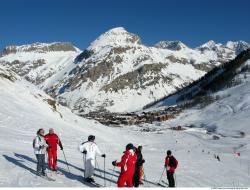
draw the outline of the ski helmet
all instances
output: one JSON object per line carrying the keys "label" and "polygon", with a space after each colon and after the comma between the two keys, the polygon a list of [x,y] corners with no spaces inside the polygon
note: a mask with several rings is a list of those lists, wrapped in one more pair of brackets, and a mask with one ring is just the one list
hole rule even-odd
{"label": "ski helmet", "polygon": [[88,141],[94,141],[95,140],[95,136],[93,135],[89,135],[88,137]]}
{"label": "ski helmet", "polygon": [[126,150],[130,150],[135,148],[134,147],[132,143],[130,143],[126,145]]}

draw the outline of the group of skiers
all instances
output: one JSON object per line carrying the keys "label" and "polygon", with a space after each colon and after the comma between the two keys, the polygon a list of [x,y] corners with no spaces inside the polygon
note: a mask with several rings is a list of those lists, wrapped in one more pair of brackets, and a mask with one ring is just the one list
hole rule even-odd
{"label": "group of skiers", "polygon": [[[116,160],[111,163],[115,167],[120,167],[121,171],[117,183],[117,187],[125,187],[125,185],[128,187],[139,187],[140,184],[143,184],[142,180],[144,173],[143,169],[143,165],[145,161],[142,154],[142,144],[136,147],[131,143],[127,144],[120,161],[118,163]],[[37,135],[33,141],[34,152],[36,156],[37,160],[37,175],[42,176],[46,176],[45,169],[45,155],[47,151],[48,157],[48,168],[53,171],[57,171],[57,148],[58,144],[62,151],[63,147],[61,142],[57,135],[55,134],[53,129],[51,127],[48,134],[44,135],[44,129],[40,129],[37,131]],[[96,156],[99,155],[105,159],[107,155],[102,154],[100,150],[95,142],[95,135],[89,135],[87,141],[80,144],[79,146],[79,150],[83,155],[84,168],[85,170],[84,175],[85,181],[91,183],[95,183],[94,176],[94,172],[96,164]],[[178,165],[178,162],[172,154],[170,150],[168,150],[167,155],[165,159],[164,172],[166,168],[166,173],[169,187],[175,187],[174,172]]]}

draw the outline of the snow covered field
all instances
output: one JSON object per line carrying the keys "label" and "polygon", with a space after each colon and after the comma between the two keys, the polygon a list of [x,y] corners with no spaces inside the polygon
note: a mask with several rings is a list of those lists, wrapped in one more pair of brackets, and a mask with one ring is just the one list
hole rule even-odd
{"label": "snow covered field", "polygon": [[[250,104],[249,94],[250,84],[246,84],[233,88],[227,92],[230,96],[209,106],[203,110],[191,110],[184,113],[174,120],[170,122],[149,125],[119,128],[113,128],[104,126],[95,121],[86,120],[75,115],[67,108],[57,105],[55,112],[45,99],[51,98],[26,81],[20,80],[12,82],[0,76],[0,187],[38,187],[42,186],[59,187],[90,187],[83,182],[83,169],[82,155],[77,151],[78,144],[86,140],[87,136],[93,133],[96,137],[96,141],[102,152],[107,154],[106,167],[107,186],[115,187],[119,169],[112,173],[113,167],[110,163],[114,160],[119,160],[126,144],[130,142],[144,145],[143,154],[146,161],[144,167],[147,181],[143,187],[157,187],[157,183],[162,172],[166,150],[171,149],[179,162],[179,166],[176,172],[177,187],[243,187],[250,186],[249,164],[250,150],[249,122]],[[52,182],[36,177],[34,173],[36,166],[36,162],[32,146],[32,142],[38,128],[44,128],[47,132],[52,126],[63,142],[65,153],[70,166],[70,174],[68,171],[61,151],[59,151],[58,169],[65,175],[53,175],[56,181]],[[103,184],[103,158],[97,156],[98,166],[95,179],[98,183]],[[175,131],[169,130],[170,126],[180,125],[185,126],[191,124],[198,126],[184,131]],[[212,140],[212,135],[205,132],[210,129],[215,129],[221,138],[217,140]],[[240,130],[246,134],[243,138],[238,138]],[[214,154],[220,156],[220,161],[214,158]],[[240,152],[240,157],[236,156],[233,152]],[[151,132],[144,130],[149,128]],[[166,177],[162,178],[166,181]]]}

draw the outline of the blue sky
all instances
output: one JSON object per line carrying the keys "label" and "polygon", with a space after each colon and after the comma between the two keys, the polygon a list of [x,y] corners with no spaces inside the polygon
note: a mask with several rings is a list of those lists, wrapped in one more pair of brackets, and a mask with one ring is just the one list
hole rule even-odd
{"label": "blue sky", "polygon": [[143,43],[151,46],[161,40],[180,40],[191,47],[195,47],[211,39],[217,42],[223,43],[229,40],[244,40],[250,42],[250,0],[146,0],[8,0],[0,2],[0,49],[11,44],[24,44],[38,42],[69,41],[81,49],[85,48],[102,33],[112,28],[121,26],[125,28],[130,32],[138,34],[141,38]]}

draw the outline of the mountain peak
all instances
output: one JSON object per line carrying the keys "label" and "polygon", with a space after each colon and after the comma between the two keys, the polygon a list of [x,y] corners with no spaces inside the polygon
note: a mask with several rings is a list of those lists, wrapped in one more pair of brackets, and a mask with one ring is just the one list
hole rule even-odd
{"label": "mountain peak", "polygon": [[172,50],[177,51],[187,48],[188,48],[185,44],[180,41],[162,41],[158,42],[155,46],[157,48],[168,49]]}
{"label": "mountain peak", "polygon": [[214,42],[216,41],[210,40],[209,41],[198,47],[195,49],[199,50],[203,52],[204,51],[208,51],[206,50],[211,51],[219,51],[219,48],[220,50],[222,45],[223,44],[219,43]]}
{"label": "mountain peak", "polygon": [[104,33],[118,33],[116,34],[121,33],[127,33],[127,30],[123,27],[115,27],[117,28],[113,28]]}
{"label": "mountain peak", "polygon": [[121,27],[118,27],[111,29],[106,32],[105,33],[100,35],[96,40],[92,42],[90,46],[87,48],[96,51],[97,51],[104,47],[113,46],[128,46],[137,44],[141,44],[141,42],[139,36],[135,34],[128,32],[125,28]]}
{"label": "mountain peak", "polygon": [[216,46],[216,45],[215,41],[211,40],[209,40],[209,41],[200,46],[200,47],[205,48],[211,48]]}
{"label": "mountain peak", "polygon": [[249,48],[250,48],[250,44],[249,44],[246,42],[241,40],[239,41],[234,41],[236,42],[232,41],[229,41],[224,45],[223,46],[230,49],[234,50],[236,53],[237,54],[238,54],[243,51]]}

